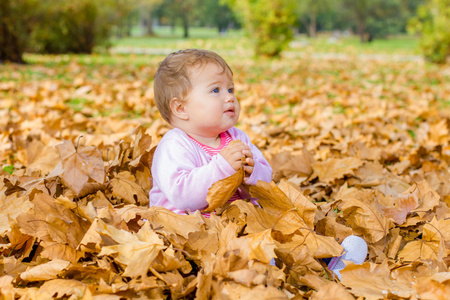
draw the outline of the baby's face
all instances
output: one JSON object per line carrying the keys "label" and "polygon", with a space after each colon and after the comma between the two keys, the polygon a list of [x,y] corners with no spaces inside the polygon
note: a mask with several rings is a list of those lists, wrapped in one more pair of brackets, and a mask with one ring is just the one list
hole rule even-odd
{"label": "baby's face", "polygon": [[209,137],[213,137],[229,129],[235,125],[239,119],[240,107],[238,102],[234,94],[234,86],[231,72],[222,68],[219,64],[213,63],[207,63],[200,66],[195,66],[190,69],[190,79],[192,87],[186,98],[185,109],[189,117],[189,122],[190,130],[194,130],[194,133]]}

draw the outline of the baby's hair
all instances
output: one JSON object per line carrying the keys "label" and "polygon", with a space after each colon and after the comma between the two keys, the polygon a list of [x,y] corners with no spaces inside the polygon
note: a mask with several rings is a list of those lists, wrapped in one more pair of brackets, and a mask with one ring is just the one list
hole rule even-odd
{"label": "baby's hair", "polygon": [[232,71],[224,59],[214,52],[206,50],[192,49],[187,49],[169,54],[160,64],[155,76],[154,83],[154,98],[159,111],[163,119],[170,123],[170,117],[171,113],[170,106],[172,99],[176,98],[182,101],[186,96],[192,87],[189,75],[190,68],[194,66],[200,66],[205,63],[215,63],[222,67],[224,72],[228,70],[233,75]]}

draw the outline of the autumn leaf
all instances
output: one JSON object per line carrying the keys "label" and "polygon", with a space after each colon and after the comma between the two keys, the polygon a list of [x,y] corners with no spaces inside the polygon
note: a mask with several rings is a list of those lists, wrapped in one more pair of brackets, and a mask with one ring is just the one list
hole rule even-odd
{"label": "autumn leaf", "polygon": [[442,259],[450,254],[450,251],[445,246],[445,238],[450,236],[449,227],[449,222],[444,221],[439,222],[434,219],[433,222],[424,225],[422,237],[420,240],[410,242],[398,253],[398,257],[406,261],[414,261],[419,259],[426,260],[428,259],[433,260],[442,261]]}
{"label": "autumn leaf", "polygon": [[274,251],[275,247],[275,243],[271,235],[271,230],[266,230],[256,234],[250,235],[248,236],[249,240],[249,246],[251,250],[250,251],[249,259],[255,259],[262,262],[267,264],[271,262],[269,261],[276,256]]}
{"label": "autumn leaf", "polygon": [[161,250],[165,249],[164,243],[161,239],[158,234],[153,231],[150,227],[150,223],[145,224],[138,233],[134,234],[124,230],[119,230],[112,226],[108,225],[103,222],[98,222],[97,231],[101,234],[109,237],[115,241],[118,245],[104,246],[99,254],[100,256],[107,255],[116,255],[115,260],[126,267],[125,268],[123,275],[132,277],[139,276],[145,276],[154,260],[159,254]]}
{"label": "autumn leaf", "polygon": [[4,236],[7,231],[11,230],[11,223],[22,213],[26,213],[34,206],[25,195],[21,196],[14,194],[8,197],[6,197],[4,193],[6,189],[6,187],[0,190],[0,236]]}
{"label": "autumn leaf", "polygon": [[354,198],[343,199],[338,206],[343,212],[346,224],[352,228],[356,234],[363,236],[367,241],[373,243],[378,241],[387,235],[389,230],[392,226],[391,222],[386,217],[379,213],[377,208],[374,203],[367,203]]}
{"label": "autumn leaf", "polygon": [[269,183],[262,181],[258,181],[256,185],[250,187],[250,192],[253,197],[258,198],[258,202],[263,208],[267,213],[275,216],[279,216],[286,211],[295,207],[292,202],[280,188],[273,182]]}
{"label": "autumn leaf", "polygon": [[209,205],[203,212],[212,212],[217,208],[225,204],[231,197],[236,191],[242,183],[244,178],[245,173],[243,168],[240,168],[237,172],[230,176],[224,179],[220,180],[216,182],[209,188],[206,200]]}
{"label": "autumn leaf", "polygon": [[450,292],[449,283],[450,278],[449,277],[449,272],[441,272],[432,275],[428,278],[424,278],[424,280],[419,281],[415,287],[417,294],[423,299],[444,299],[448,296]]}
{"label": "autumn leaf", "polygon": [[57,297],[72,296],[72,295],[77,297],[80,295],[84,295],[88,288],[88,285],[77,280],[69,279],[54,279],[45,282],[40,288],[39,290],[42,295],[55,296]]}
{"label": "autumn leaf", "polygon": [[348,300],[352,300],[356,299],[351,295],[352,294],[348,291],[342,286],[337,283],[333,282],[329,282],[326,284],[321,286],[316,292],[312,294],[311,300],[329,300],[333,299]]}
{"label": "autumn leaf", "polygon": [[341,275],[341,282],[346,286],[351,288],[351,292],[358,296],[362,296],[367,299],[383,299],[392,296],[408,298],[412,295],[413,291],[412,282],[401,282],[391,279],[387,261],[386,261],[379,265],[368,262],[366,262],[360,265],[356,265],[352,263],[348,264],[344,269],[340,271]]}
{"label": "autumn leaf", "polygon": [[419,206],[418,196],[417,192],[412,194],[404,194],[400,195],[394,200],[395,204],[395,207],[386,207],[381,209],[384,213],[385,217],[393,219],[397,224],[403,224],[406,220],[408,214]]}
{"label": "autumn leaf", "polygon": [[363,161],[357,158],[353,157],[347,157],[340,159],[330,159],[324,162],[315,162],[313,165],[313,173],[312,177],[318,176],[319,180],[326,183],[330,183],[337,179],[341,178],[345,175],[349,174],[353,174],[353,170],[363,165]]}
{"label": "autumn leaf", "polygon": [[[136,129],[136,137],[134,142],[133,153],[132,152],[133,161],[130,162],[130,165],[137,167],[137,165],[140,161],[143,156],[151,151],[152,147],[152,137],[144,132],[146,131],[144,127],[140,126]],[[148,162],[146,162],[147,164],[148,166]]]}
{"label": "autumn leaf", "polygon": [[162,207],[151,207],[147,212],[142,214],[142,217],[146,219],[148,223],[150,223],[153,228],[167,237],[174,235],[178,235],[188,240],[190,233],[199,231],[204,226],[205,222],[199,211],[195,212],[194,214],[188,215],[179,215],[173,212]]}
{"label": "autumn leaf", "polygon": [[78,151],[71,142],[64,140],[63,144],[57,145],[60,154],[63,170],[62,178],[67,186],[73,190],[77,195],[82,191],[89,179],[91,179],[100,184],[104,183],[105,179],[105,171],[101,151],[93,146],[84,148]]}
{"label": "autumn leaf", "polygon": [[306,197],[298,187],[291,183],[286,180],[282,180],[278,186],[285,194],[290,200],[295,208],[297,208],[299,214],[309,228],[314,228],[315,212],[317,208],[315,204],[311,200]]}
{"label": "autumn leaf", "polygon": [[112,188],[112,193],[114,197],[118,197],[123,200],[124,203],[131,204],[136,204],[145,205],[149,203],[148,195],[145,194],[141,186],[139,186],[135,181],[135,177],[129,172],[125,171],[118,174],[111,180],[110,184]]}
{"label": "autumn leaf", "polygon": [[58,259],[54,259],[46,263],[38,265],[29,269],[24,272],[20,274],[20,278],[24,280],[31,281],[39,281],[53,279],[57,278],[57,275],[69,266],[70,262],[63,260]]}

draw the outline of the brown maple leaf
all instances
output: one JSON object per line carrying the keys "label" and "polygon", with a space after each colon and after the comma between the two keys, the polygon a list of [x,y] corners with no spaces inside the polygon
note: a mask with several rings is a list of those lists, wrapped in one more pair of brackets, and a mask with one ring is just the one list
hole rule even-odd
{"label": "brown maple leaf", "polygon": [[124,203],[131,204],[148,205],[149,201],[148,195],[144,192],[143,188],[136,183],[136,179],[131,173],[127,171],[123,171],[116,175],[110,182],[112,189],[112,193],[114,197],[118,197],[123,200]]}
{"label": "brown maple leaf", "polygon": [[355,157],[346,157],[341,159],[330,159],[324,162],[315,162],[313,165],[314,174],[310,177],[318,176],[320,181],[327,183],[330,183],[337,179],[341,178],[345,175],[349,174],[353,174],[353,170],[358,168],[363,165],[363,161]]}
{"label": "brown maple leaf", "polygon": [[64,182],[75,194],[79,194],[83,189],[90,179],[98,183],[103,184],[105,180],[105,169],[101,151],[93,146],[87,147],[80,150],[76,149],[71,142],[64,140],[62,144],[57,145],[60,154],[63,170],[62,178]]}

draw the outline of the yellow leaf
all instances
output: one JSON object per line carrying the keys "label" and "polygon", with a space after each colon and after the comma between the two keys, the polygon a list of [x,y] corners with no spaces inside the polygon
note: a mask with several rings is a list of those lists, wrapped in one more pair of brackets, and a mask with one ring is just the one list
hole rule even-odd
{"label": "yellow leaf", "polygon": [[64,171],[62,177],[66,185],[73,190],[75,194],[79,194],[83,189],[90,178],[100,184],[104,183],[105,175],[104,163],[102,157],[102,152],[98,149],[92,146],[83,149],[78,151],[76,150],[71,142],[64,140],[63,144],[57,145],[60,155]]}
{"label": "yellow leaf", "polygon": [[150,228],[150,223],[146,222],[144,226],[135,234],[124,230],[120,230],[108,225],[103,222],[99,221],[97,231],[101,234],[109,237],[118,243],[117,245],[108,246],[104,246],[99,256],[117,254],[115,260],[121,264],[126,266],[123,275],[131,277],[146,276],[147,273],[151,265],[162,249],[165,249],[164,242],[160,239],[159,235]]}
{"label": "yellow leaf", "polygon": [[126,171],[119,173],[112,179],[110,183],[112,187],[112,193],[114,197],[120,197],[124,202],[128,204],[132,204],[147,205],[149,201],[148,195],[145,194],[143,188],[136,183],[135,178],[130,172]]}
{"label": "yellow leaf", "polygon": [[250,251],[249,259],[255,259],[264,263],[268,264],[272,258],[276,257],[274,250],[275,248],[275,244],[273,239],[271,236],[271,230],[269,229],[256,234],[248,235],[249,241],[249,246],[251,250]]}
{"label": "yellow leaf", "polygon": [[320,181],[327,183],[330,183],[337,179],[343,178],[344,175],[353,174],[353,170],[363,165],[363,161],[355,157],[347,157],[340,159],[330,159],[324,162],[315,162],[313,165],[314,174],[311,177],[318,176]]}
{"label": "yellow leaf", "polygon": [[20,274],[20,278],[27,281],[39,281],[44,280],[55,279],[60,272],[65,269],[69,266],[70,262],[63,260],[58,259],[54,259],[46,263],[35,266]]}
{"label": "yellow leaf", "polygon": [[245,172],[243,168],[241,168],[234,174],[228,177],[223,179],[216,182],[209,188],[206,200],[209,204],[207,208],[203,212],[212,212],[217,208],[225,204],[229,200],[239,187],[242,183],[244,178]]}
{"label": "yellow leaf", "polygon": [[4,192],[5,188],[0,191],[0,236],[4,236],[6,232],[11,231],[11,222],[17,218],[17,216],[23,213],[27,213],[33,206],[33,205],[26,196],[18,196],[16,192],[8,197],[6,197]]}
{"label": "yellow leaf", "polygon": [[279,216],[286,211],[295,207],[292,202],[280,188],[273,182],[269,183],[262,181],[258,181],[256,185],[250,187],[250,192],[253,197],[258,198],[258,202],[263,208],[267,213],[275,216]]}
{"label": "yellow leaf", "polygon": [[40,287],[39,292],[45,295],[46,294],[61,298],[64,296],[70,296],[79,297],[85,294],[89,286],[80,281],[72,279],[52,279],[54,280],[47,281]]}
{"label": "yellow leaf", "polygon": [[366,240],[372,243],[377,242],[387,235],[389,230],[392,226],[392,221],[388,220],[386,217],[379,213],[374,203],[367,203],[354,198],[346,198],[339,204],[339,208],[343,211],[346,224],[352,228],[358,235],[364,236]]}
{"label": "yellow leaf", "polygon": [[301,190],[296,186],[292,183],[286,180],[282,180],[278,186],[285,194],[289,198],[292,203],[297,209],[298,213],[304,221],[309,228],[314,228],[315,212],[317,208],[315,204],[311,202],[311,200],[304,196]]}
{"label": "yellow leaf", "polygon": [[385,299],[391,295],[395,295],[395,297],[400,297],[409,298],[413,292],[413,288],[411,282],[403,282],[391,279],[387,261],[383,263],[381,264],[375,264],[368,262],[358,265],[350,263],[342,270],[340,271],[341,275],[341,281],[346,287],[350,287],[353,294],[369,299]]}

